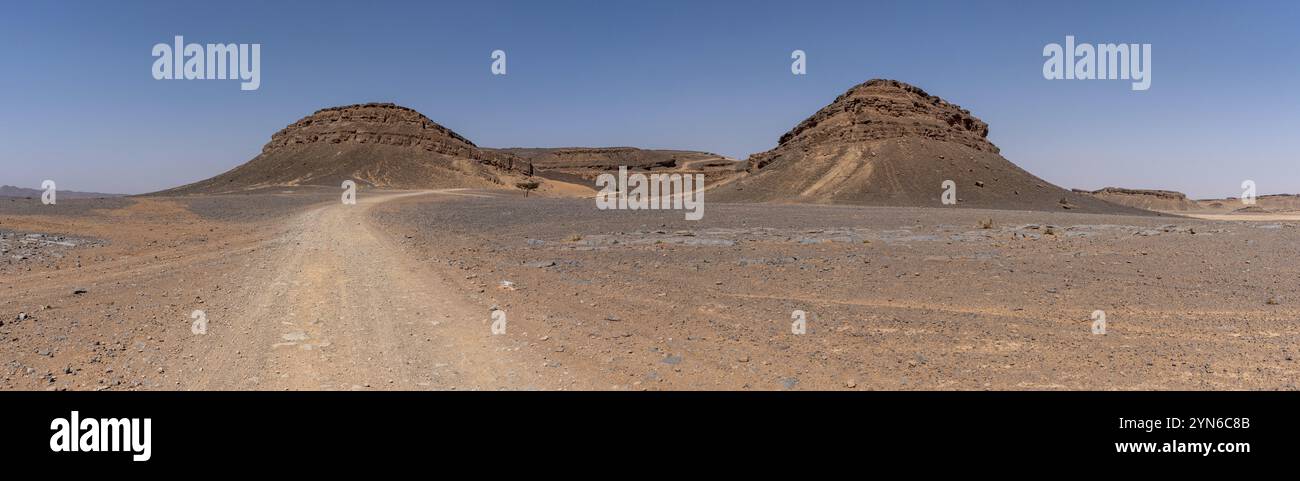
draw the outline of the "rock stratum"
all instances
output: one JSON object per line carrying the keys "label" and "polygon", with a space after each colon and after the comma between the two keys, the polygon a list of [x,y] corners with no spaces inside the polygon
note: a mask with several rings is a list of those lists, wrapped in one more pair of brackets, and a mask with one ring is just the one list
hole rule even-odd
{"label": "rock stratum", "polygon": [[259,155],[246,163],[213,178],[158,193],[161,194],[230,193],[279,186],[338,186],[346,179],[372,187],[406,189],[499,186],[532,174],[531,162],[509,153],[480,148],[467,139],[412,109],[388,103],[369,103],[321,109],[275,133]]}
{"label": "rock stratum", "polygon": [[899,81],[875,79],[853,87],[781,137],[776,149],[749,156],[747,174],[715,189],[713,200],[942,207],[943,181],[952,180],[956,186],[957,206],[1023,210],[1043,210],[1141,214],[1145,211],[1109,203],[1095,197],[1062,189],[1031,174],[1001,156],[999,148],[988,140],[989,126],[966,110],[914,86]]}

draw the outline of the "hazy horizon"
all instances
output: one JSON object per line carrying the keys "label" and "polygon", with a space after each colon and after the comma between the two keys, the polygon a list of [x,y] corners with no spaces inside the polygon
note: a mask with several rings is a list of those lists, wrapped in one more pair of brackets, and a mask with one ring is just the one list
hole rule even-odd
{"label": "hazy horizon", "polygon": [[[387,101],[415,109],[483,147],[625,146],[713,152],[740,159],[774,147],[780,136],[852,86],[873,78],[899,79],[961,106],[990,125],[990,137],[1005,157],[1026,170],[1064,188],[1098,189],[1107,186],[1181,191],[1194,198],[1240,196],[1242,180],[1255,180],[1259,194],[1299,193],[1300,95],[1289,85],[1300,71],[1300,4],[1270,1],[1227,4],[1187,3],[1176,6],[1096,1],[1074,15],[1062,15],[1059,6],[1002,2],[718,2],[608,3],[594,2],[444,4],[380,2],[364,9],[337,2],[313,2],[311,10],[292,3],[195,4],[184,13],[163,2],[142,2],[144,14],[97,2],[16,4],[0,22],[0,59],[16,73],[0,78],[6,109],[0,116],[2,183],[31,189],[52,178],[65,190],[131,194],[161,190],[218,175],[256,156],[271,134],[323,107]],[[260,89],[242,92],[234,80],[168,81],[151,78],[151,48],[180,34],[190,43],[261,43]],[[1132,91],[1125,80],[1047,80],[1042,76],[1044,45],[1063,42],[1068,34],[1082,43],[1151,43],[1153,83],[1148,91]],[[508,54],[508,75],[492,76],[490,53],[499,48]],[[808,75],[792,76],[790,53],[807,51]]]}

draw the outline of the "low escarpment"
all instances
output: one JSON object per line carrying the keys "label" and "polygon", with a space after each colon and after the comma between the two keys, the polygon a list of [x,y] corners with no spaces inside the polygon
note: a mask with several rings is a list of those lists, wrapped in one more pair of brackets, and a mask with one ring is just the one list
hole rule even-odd
{"label": "low escarpment", "polygon": [[1109,202],[1142,209],[1160,211],[1191,211],[1200,210],[1205,208],[1181,192],[1165,190],[1119,188],[1120,187],[1108,187],[1094,191],[1074,190],[1077,192],[1084,193]]}

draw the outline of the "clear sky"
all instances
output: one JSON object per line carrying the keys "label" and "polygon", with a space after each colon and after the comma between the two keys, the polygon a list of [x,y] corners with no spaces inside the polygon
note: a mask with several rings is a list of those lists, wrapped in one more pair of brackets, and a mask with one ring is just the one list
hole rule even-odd
{"label": "clear sky", "polygon": [[[1260,194],[1300,190],[1300,2],[1100,1],[903,1],[891,2],[609,1],[307,2],[44,1],[6,3],[0,21],[0,183],[35,187],[48,177],[64,189],[139,194],[218,175],[256,155],[273,132],[321,107],[384,100],[411,107],[483,146],[630,146],[706,150],[740,158],[773,147],[780,135],[857,83],[876,77],[907,81],[968,109],[992,126],[990,136],[1012,162],[1060,186],[1092,189],[1110,185],[1181,190],[1195,197],[1237,196],[1243,179],[1256,180]],[[153,79],[151,48],[182,34],[189,43],[262,43],[261,89],[244,93],[235,80],[173,81]],[[1063,43],[1067,34],[1087,43],[1152,43],[1152,85],[1146,92],[1133,92],[1125,80],[1044,80],[1043,45]],[[808,75],[790,74],[791,50],[807,51]],[[491,51],[507,52],[507,76],[490,75]]]}

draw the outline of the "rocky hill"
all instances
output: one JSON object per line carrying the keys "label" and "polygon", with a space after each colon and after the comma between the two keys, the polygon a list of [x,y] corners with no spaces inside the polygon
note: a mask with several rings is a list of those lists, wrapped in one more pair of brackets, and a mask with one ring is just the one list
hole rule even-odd
{"label": "rocky hill", "polygon": [[317,185],[338,187],[342,181],[349,179],[371,187],[401,188],[491,187],[510,184],[515,179],[532,175],[531,163],[509,153],[479,148],[469,140],[412,109],[388,103],[370,103],[322,109],[294,123],[274,134],[257,157],[227,172],[212,178],[166,191],[160,194],[219,193],[244,191],[273,186]]}
{"label": "rocky hill", "polygon": [[956,186],[957,206],[1025,210],[1071,210],[1083,212],[1140,213],[1144,211],[1109,203],[1094,197],[1060,188],[1032,175],[1001,156],[998,148],[988,140],[989,126],[968,111],[904,82],[877,79],[855,86],[780,137],[777,148],[749,157],[746,175],[714,190],[713,199],[721,201],[755,201],[940,207],[943,181],[952,180]]}

